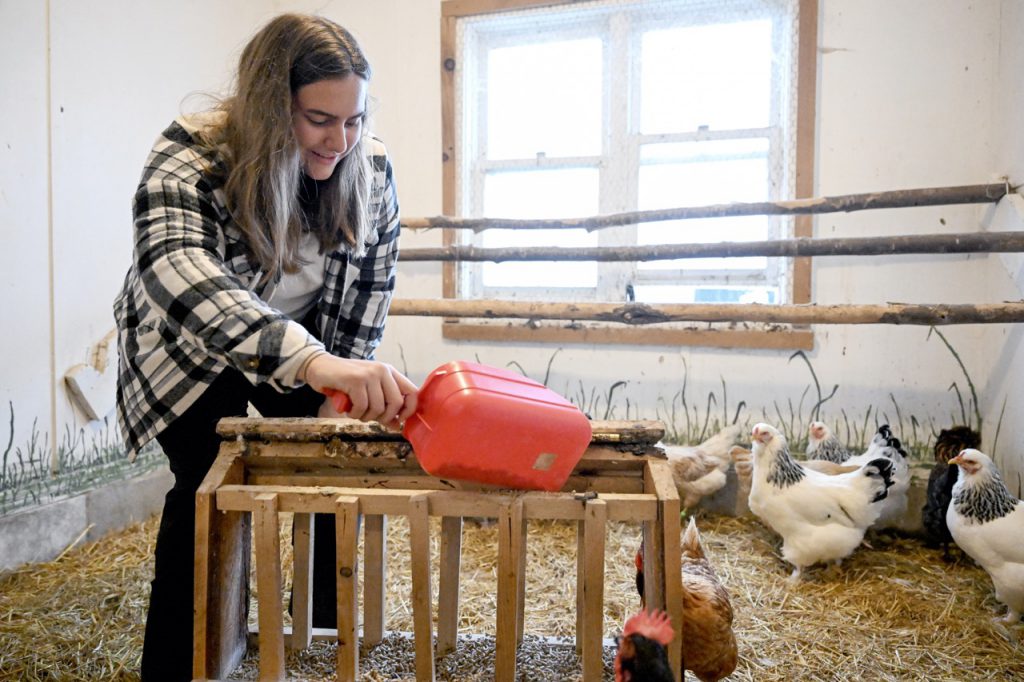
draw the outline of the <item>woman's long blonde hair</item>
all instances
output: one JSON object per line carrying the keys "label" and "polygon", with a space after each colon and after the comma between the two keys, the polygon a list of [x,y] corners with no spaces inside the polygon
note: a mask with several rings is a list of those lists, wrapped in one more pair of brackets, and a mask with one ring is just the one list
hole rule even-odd
{"label": "woman's long blonde hair", "polygon": [[371,68],[353,36],[341,26],[323,17],[287,13],[272,20],[251,39],[241,54],[234,93],[218,106],[224,113],[220,123],[204,131],[204,141],[217,149],[225,158],[225,190],[229,212],[247,238],[252,254],[264,273],[263,282],[275,279],[282,272],[294,272],[302,265],[298,246],[306,224],[318,237],[322,251],[335,249],[344,241],[353,256],[362,256],[371,222],[367,209],[372,173],[361,136],[327,181],[320,183],[318,200],[308,220],[301,209],[298,196],[302,166],[301,155],[292,127],[292,97],[299,88],[324,79],[357,76],[369,81]]}

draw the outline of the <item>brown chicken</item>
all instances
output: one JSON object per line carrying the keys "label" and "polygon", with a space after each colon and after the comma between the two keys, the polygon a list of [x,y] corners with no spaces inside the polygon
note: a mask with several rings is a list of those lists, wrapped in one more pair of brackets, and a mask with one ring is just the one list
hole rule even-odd
{"label": "brown chicken", "polygon": [[[737,644],[732,627],[733,613],[728,592],[721,583],[703,550],[695,521],[692,516],[681,541],[683,617],[682,632],[682,668],[690,671],[702,682],[715,682],[728,676],[735,670],[738,658]],[[637,576],[635,581],[644,605],[643,543],[636,557]]]}
{"label": "brown chicken", "polygon": [[698,445],[661,445],[670,465],[683,509],[694,508],[704,497],[712,495],[726,485],[727,477],[726,473],[731,463],[729,450],[745,430],[739,423],[725,427]]}

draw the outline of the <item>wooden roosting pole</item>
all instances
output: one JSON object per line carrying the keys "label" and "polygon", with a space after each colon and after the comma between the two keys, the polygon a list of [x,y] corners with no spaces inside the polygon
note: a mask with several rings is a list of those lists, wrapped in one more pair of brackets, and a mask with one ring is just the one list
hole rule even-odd
{"label": "wooden roosting pole", "polygon": [[[1024,302],[949,305],[943,304],[826,305],[696,304],[546,303],[491,300],[405,299],[392,301],[392,315],[460,318],[589,321],[642,325],[676,322],[717,323],[750,322],[772,324],[872,324],[935,325],[1024,322]],[[773,257],[852,256],[937,253],[1024,252],[1024,232],[995,233],[965,233],[822,239],[800,238],[750,242],[729,242],[620,247],[565,248],[561,247],[499,248],[490,249],[462,246],[403,250],[404,261],[494,261],[519,260],[567,261],[641,261],[687,258],[764,256]],[[530,220],[440,217],[406,219],[402,225],[414,229],[436,228],[469,229],[477,232],[489,229],[585,229],[589,231],[642,222],[730,216],[815,214],[886,208],[996,202],[1014,189],[1005,182],[980,185],[902,190],[774,202],[740,203],[633,212],[576,219]]]}
{"label": "wooden roosting pole", "polygon": [[630,325],[645,325],[672,322],[752,322],[786,324],[862,324],[935,325],[1024,322],[1024,302],[1008,302],[997,304],[915,304],[893,303],[882,305],[834,305],[690,304],[546,303],[481,300],[402,299],[393,301],[390,310],[391,315],[497,319],[504,318],[615,322]]}
{"label": "wooden roosting pole", "polygon": [[762,215],[792,215],[848,212],[871,209],[979,203],[995,203],[1012,190],[1007,182],[978,185],[900,190],[770,202],[736,203],[630,212],[574,219],[517,220],[513,219],[465,218],[446,216],[403,219],[402,226],[413,229],[445,228],[456,229],[468,229],[477,232],[489,229],[583,229],[590,231],[637,223],[715,217]]}
{"label": "wooden roosting pole", "polygon": [[945,253],[1024,252],[1024,232],[1001,232],[997,233],[962,233],[853,238],[828,238],[822,239],[800,238],[765,241],[704,243],[617,247],[519,247],[485,248],[466,246],[409,249],[403,252],[401,258],[406,261],[487,261],[498,262],[514,260],[568,261],[648,261],[690,258],[758,256],[783,257]]}

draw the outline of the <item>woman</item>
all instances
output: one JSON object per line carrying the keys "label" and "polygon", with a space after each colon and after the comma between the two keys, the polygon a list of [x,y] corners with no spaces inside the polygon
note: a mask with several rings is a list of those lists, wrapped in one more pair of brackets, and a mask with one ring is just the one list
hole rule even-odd
{"label": "woman", "polygon": [[[398,206],[390,162],[380,141],[364,131],[370,68],[356,41],[344,28],[322,17],[288,14],[273,19],[251,39],[241,55],[234,93],[204,115],[177,120],[156,140],[134,198],[134,260],[114,307],[119,333],[118,420],[132,454],[155,437],[167,457],[176,480],[166,499],[155,551],[156,560],[142,661],[143,680],[191,679],[195,491],[213,462],[220,444],[214,427],[221,417],[244,415],[250,402],[263,416],[337,416],[320,391],[333,387],[351,396],[350,417],[398,425],[415,411],[417,386],[391,366],[373,360],[393,290],[399,231]],[[314,626],[335,627],[333,517],[318,517],[314,555]]]}

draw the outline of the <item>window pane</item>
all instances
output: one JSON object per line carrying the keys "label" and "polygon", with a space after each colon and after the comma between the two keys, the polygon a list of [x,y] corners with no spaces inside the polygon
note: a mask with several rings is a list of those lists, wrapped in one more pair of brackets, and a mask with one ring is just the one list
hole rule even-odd
{"label": "window pane", "polygon": [[640,285],[635,287],[636,302],[645,303],[756,303],[773,304],[779,301],[778,287],[760,286],[735,287],[710,285],[700,286],[658,285]]}
{"label": "window pane", "polygon": [[549,157],[564,156],[597,155],[601,153],[602,85],[602,45],[598,38],[544,43],[494,49],[488,52],[487,79],[487,159],[532,158],[543,153]]}
{"label": "window pane", "polygon": [[[598,171],[590,168],[488,173],[485,179],[484,194],[484,215],[489,217],[521,219],[540,218],[567,218],[591,216],[598,213]],[[597,262],[556,261],[484,263],[482,268],[483,286],[488,287],[595,287],[597,280]],[[490,248],[535,246],[544,245],[566,247],[597,246],[597,235],[582,229],[566,230],[488,230],[481,233],[481,246]]]}
{"label": "window pane", "polygon": [[[638,203],[640,210],[647,210],[737,202],[765,201],[768,195],[767,140],[760,138],[747,139],[646,145],[642,149],[638,185]],[[769,234],[769,218],[765,216],[741,216],[642,223],[638,227],[638,243],[642,245],[765,240]],[[712,258],[667,260],[639,263],[639,270],[679,269],[760,270],[768,266],[766,257]]]}
{"label": "window pane", "polygon": [[771,35],[772,25],[768,20],[674,28],[649,31],[641,39],[642,64],[641,87],[641,132],[648,133],[691,132],[703,127],[715,130],[766,127],[770,122],[772,48]]}

